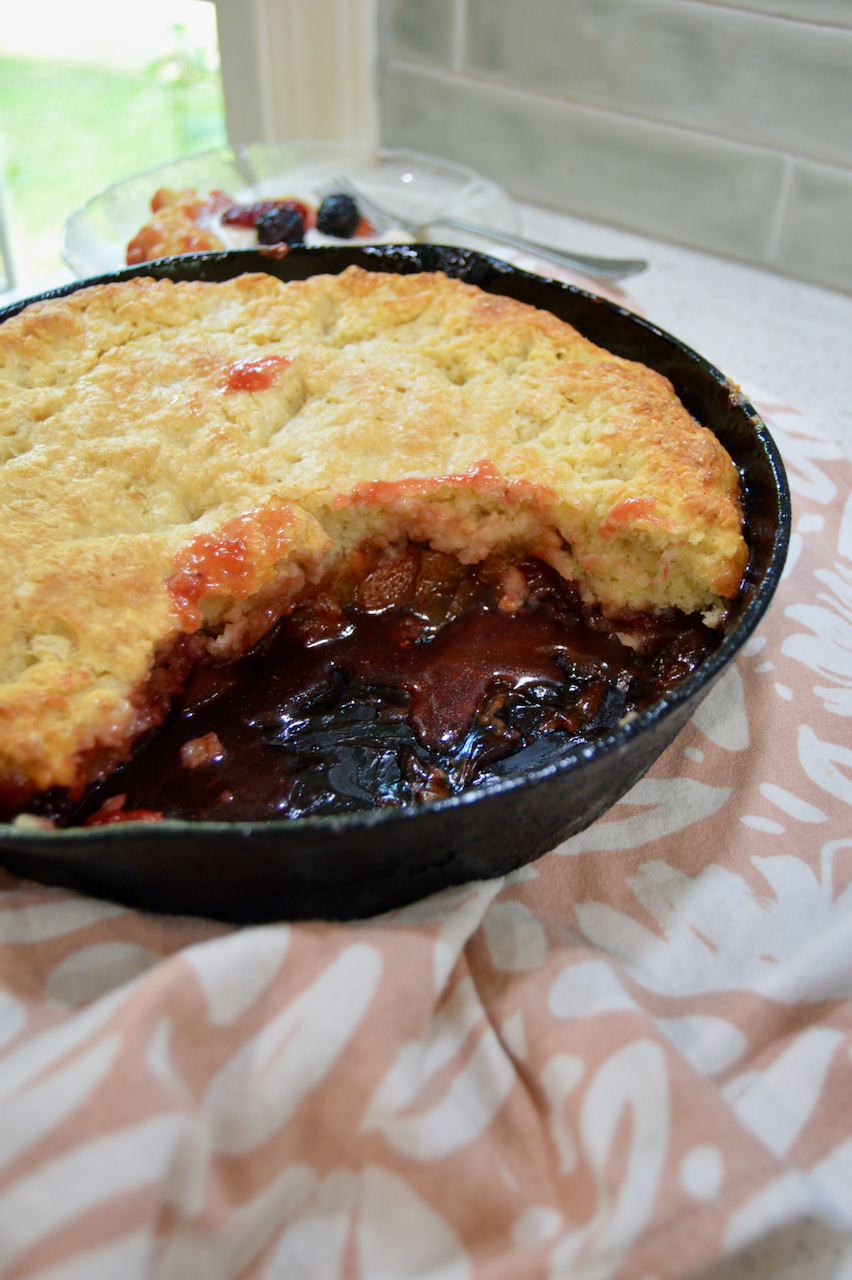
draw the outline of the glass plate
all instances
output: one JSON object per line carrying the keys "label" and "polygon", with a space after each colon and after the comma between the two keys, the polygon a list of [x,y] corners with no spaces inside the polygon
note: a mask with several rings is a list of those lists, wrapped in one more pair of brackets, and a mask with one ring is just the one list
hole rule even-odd
{"label": "glass plate", "polygon": [[333,187],[335,177],[347,178],[379,204],[421,223],[440,216],[456,216],[502,231],[518,231],[521,222],[515,205],[501,188],[463,165],[404,150],[377,149],[347,143],[327,142],[252,143],[235,148],[222,148],[181,158],[132,175],[105,188],[68,217],[61,235],[59,252],[79,278],[116,270],[125,265],[126,244],[151,216],[150,199],[160,186],[178,190],[193,187],[203,194],[220,188],[241,203],[261,198],[293,196],[317,205]]}

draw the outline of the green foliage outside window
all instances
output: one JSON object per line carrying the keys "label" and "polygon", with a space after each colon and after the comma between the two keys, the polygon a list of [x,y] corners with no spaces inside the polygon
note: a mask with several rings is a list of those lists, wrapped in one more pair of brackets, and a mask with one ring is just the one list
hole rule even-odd
{"label": "green foliage outside window", "polygon": [[171,25],[172,47],[137,74],[97,66],[20,56],[0,56],[0,149],[6,208],[20,284],[46,275],[62,266],[58,251],[59,232],[68,214],[109,183],[138,170],[182,155],[227,143],[220,75],[206,50],[193,47],[182,24]]}

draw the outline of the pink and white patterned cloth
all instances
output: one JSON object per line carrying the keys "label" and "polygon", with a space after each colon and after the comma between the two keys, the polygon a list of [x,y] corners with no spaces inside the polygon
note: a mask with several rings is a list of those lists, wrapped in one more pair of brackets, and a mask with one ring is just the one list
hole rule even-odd
{"label": "pink and white patterned cloth", "polygon": [[802,1214],[852,1229],[852,468],[804,417],[779,404],[760,404],[786,460],[795,497],[793,545],[784,581],[764,623],[680,737],[624,800],[593,827],[506,879],[466,886],[369,922],[231,928],[204,921],[151,916],[5,877],[0,906],[0,1272],[11,1280],[501,1280],[552,1278],[655,1280],[682,1277]]}

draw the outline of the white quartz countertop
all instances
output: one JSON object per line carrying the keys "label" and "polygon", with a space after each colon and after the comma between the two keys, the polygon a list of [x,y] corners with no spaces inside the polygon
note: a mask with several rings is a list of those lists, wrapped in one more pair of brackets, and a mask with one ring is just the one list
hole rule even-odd
{"label": "white quartz countertop", "polygon": [[782,276],[768,270],[522,204],[523,233],[539,242],[600,256],[643,258],[649,262],[649,270],[622,282],[627,304],[636,303],[648,318],[692,347],[750,394],[760,392],[803,412],[852,458],[852,296]]}

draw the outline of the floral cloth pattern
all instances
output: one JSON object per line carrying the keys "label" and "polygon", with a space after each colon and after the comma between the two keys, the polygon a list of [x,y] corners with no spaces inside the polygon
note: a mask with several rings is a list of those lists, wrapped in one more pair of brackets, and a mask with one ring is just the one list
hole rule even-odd
{"label": "floral cloth pattern", "polygon": [[368,923],[282,925],[235,930],[209,922],[151,916],[5,877],[0,909],[0,1274],[13,1280],[512,1280],[667,1280],[688,1274],[801,1214],[852,1229],[852,467],[805,418],[781,405],[761,404],[789,468],[795,498],[793,547],[776,602],[736,663],[646,778],[593,827],[507,879],[462,887]]}

